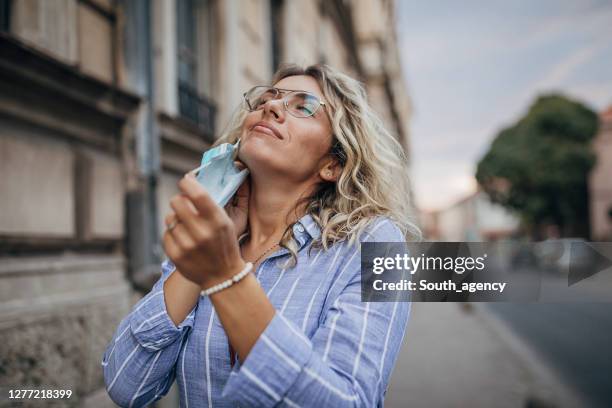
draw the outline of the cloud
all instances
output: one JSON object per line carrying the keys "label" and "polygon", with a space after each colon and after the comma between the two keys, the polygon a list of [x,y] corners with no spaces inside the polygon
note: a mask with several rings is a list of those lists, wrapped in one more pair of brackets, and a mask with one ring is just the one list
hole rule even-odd
{"label": "cloud", "polygon": [[530,92],[542,90],[546,90],[557,87],[562,87],[567,81],[575,70],[592,60],[595,55],[607,45],[609,39],[605,38],[585,48],[578,48],[557,63],[536,82],[528,87],[525,91]]}
{"label": "cloud", "polygon": [[600,7],[584,2],[577,2],[566,7],[561,7],[559,14],[552,14],[537,18],[530,17],[529,28],[519,35],[513,35],[507,39],[506,48],[516,52],[525,49],[548,46],[552,43],[565,39],[575,38],[581,36],[592,39],[605,38],[605,33],[612,34],[612,4],[607,3]]}
{"label": "cloud", "polygon": [[[605,98],[604,92],[609,89],[609,85],[612,80],[605,82],[598,81],[580,85],[572,81],[572,75],[576,70],[589,64],[608,45],[607,38],[603,38],[584,48],[577,48],[557,62],[550,64],[548,70],[541,74],[539,78],[523,87],[515,93],[508,96],[502,103],[506,106],[512,107],[515,116],[522,114],[533,101],[537,95],[550,92],[558,92],[569,94],[579,95],[580,99],[601,109]],[[581,78],[577,81],[585,80]]]}

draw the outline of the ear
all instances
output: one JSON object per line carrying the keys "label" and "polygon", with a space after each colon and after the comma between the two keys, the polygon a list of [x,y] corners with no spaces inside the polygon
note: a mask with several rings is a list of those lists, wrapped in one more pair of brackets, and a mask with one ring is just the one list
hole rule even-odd
{"label": "ear", "polygon": [[336,159],[332,158],[327,160],[321,168],[319,172],[320,177],[325,181],[332,182],[336,182],[340,176],[342,168]]}

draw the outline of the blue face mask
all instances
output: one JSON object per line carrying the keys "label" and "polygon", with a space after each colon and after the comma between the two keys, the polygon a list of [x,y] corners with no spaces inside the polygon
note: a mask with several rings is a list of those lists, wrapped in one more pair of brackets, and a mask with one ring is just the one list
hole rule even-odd
{"label": "blue face mask", "polygon": [[235,166],[234,161],[237,156],[238,150],[240,143],[240,138],[234,145],[227,143],[221,144],[205,152],[202,157],[201,166],[196,169],[192,170],[198,181],[207,191],[219,206],[224,207],[234,195],[245,180],[249,173],[247,168],[240,170]]}

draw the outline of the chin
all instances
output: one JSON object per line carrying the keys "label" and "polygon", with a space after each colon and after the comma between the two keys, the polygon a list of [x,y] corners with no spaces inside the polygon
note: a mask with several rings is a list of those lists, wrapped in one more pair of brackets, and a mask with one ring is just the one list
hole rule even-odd
{"label": "chin", "polygon": [[260,167],[270,168],[278,157],[278,150],[273,147],[270,143],[266,143],[265,140],[258,140],[258,137],[249,137],[241,143],[238,158],[251,170]]}

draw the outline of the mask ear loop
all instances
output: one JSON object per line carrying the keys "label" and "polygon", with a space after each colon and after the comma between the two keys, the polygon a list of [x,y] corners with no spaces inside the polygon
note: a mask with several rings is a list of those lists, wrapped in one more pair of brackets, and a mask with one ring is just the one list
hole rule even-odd
{"label": "mask ear loop", "polygon": [[198,174],[197,173],[207,165],[202,165],[194,169],[189,171],[188,173],[194,175],[196,178]]}
{"label": "mask ear loop", "polygon": [[239,150],[240,146],[241,138],[238,138],[237,142],[234,145],[234,149],[232,157],[232,160],[236,160],[238,157]]}
{"label": "mask ear loop", "polygon": [[241,138],[238,138],[237,142],[233,145],[232,159],[230,163],[226,166],[222,179],[222,183],[224,183],[227,172],[230,168],[233,169],[235,168],[234,161],[237,160],[240,146]]}

